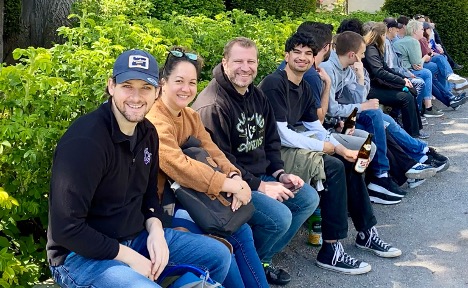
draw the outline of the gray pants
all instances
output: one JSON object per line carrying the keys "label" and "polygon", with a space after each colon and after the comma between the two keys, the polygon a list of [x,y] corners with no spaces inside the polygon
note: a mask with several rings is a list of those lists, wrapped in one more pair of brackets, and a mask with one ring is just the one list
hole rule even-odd
{"label": "gray pants", "polygon": [[[333,137],[341,144],[347,148],[351,150],[359,150],[365,141],[369,133],[363,130],[357,129],[355,129],[355,131],[353,135],[347,135],[335,133],[332,133]],[[376,152],[376,146],[373,142],[372,145],[371,151],[370,160],[372,160]]]}

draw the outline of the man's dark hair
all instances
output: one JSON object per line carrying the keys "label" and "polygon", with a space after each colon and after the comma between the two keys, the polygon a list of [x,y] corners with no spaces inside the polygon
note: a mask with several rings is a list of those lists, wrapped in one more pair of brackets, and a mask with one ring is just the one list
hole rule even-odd
{"label": "man's dark hair", "polygon": [[337,55],[341,56],[351,51],[356,53],[361,48],[362,44],[365,44],[364,39],[361,35],[352,31],[346,31],[342,33],[341,33],[337,36],[336,43],[335,47]]}
{"label": "man's dark hair", "polygon": [[337,30],[337,33],[341,33],[346,31],[350,31],[360,34],[358,35],[362,35],[362,23],[359,19],[355,18],[350,18],[352,19],[346,19],[341,22],[340,25]]}
{"label": "man's dark hair", "polygon": [[292,51],[295,47],[299,46],[303,46],[311,48],[313,55],[316,56],[320,48],[319,47],[316,42],[313,34],[307,33],[296,32],[289,38],[287,40],[285,44],[285,52],[289,52]]}
{"label": "man's dark hair", "polygon": [[318,22],[308,21],[304,21],[297,29],[297,33],[303,33],[312,34],[316,43],[319,48],[319,50],[326,45],[326,44],[331,42],[332,38],[333,25]]}
{"label": "man's dark hair", "polygon": [[410,19],[409,17],[402,15],[401,15],[397,18],[397,22],[401,24],[406,26],[408,23]]}

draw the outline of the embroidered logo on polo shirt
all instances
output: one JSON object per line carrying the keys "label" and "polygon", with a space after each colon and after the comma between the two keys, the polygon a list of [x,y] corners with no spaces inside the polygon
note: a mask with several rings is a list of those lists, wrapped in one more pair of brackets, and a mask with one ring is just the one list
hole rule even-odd
{"label": "embroidered logo on polo shirt", "polygon": [[147,166],[151,161],[152,153],[150,153],[148,148],[145,148],[144,153],[144,162]]}

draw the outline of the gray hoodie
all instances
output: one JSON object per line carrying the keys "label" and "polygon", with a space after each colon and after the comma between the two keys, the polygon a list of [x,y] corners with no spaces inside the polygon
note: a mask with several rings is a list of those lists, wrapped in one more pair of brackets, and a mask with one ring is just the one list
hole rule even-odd
{"label": "gray hoodie", "polygon": [[328,111],[328,115],[334,117],[347,117],[353,110],[357,106],[359,114],[361,111],[361,107],[360,103],[365,102],[370,89],[370,80],[367,72],[364,68],[365,78],[364,85],[360,85],[357,81],[356,75],[350,67],[344,68],[342,66],[335,51],[332,51],[331,55],[328,61],[321,63],[319,67],[324,69],[331,78],[331,84],[329,104]]}

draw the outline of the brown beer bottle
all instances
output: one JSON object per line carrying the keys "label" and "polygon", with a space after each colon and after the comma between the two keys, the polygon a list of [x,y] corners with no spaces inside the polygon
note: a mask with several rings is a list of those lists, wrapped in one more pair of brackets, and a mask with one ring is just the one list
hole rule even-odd
{"label": "brown beer bottle", "polygon": [[341,132],[342,134],[349,135],[350,131],[355,127],[356,119],[358,109],[359,108],[355,107],[351,114],[348,116],[344,123],[344,126]]}
{"label": "brown beer bottle", "polygon": [[359,173],[363,173],[365,171],[369,164],[370,160],[370,156],[372,144],[371,139],[374,136],[370,132],[366,140],[361,147],[358,153],[357,159],[354,166],[354,170]]}

